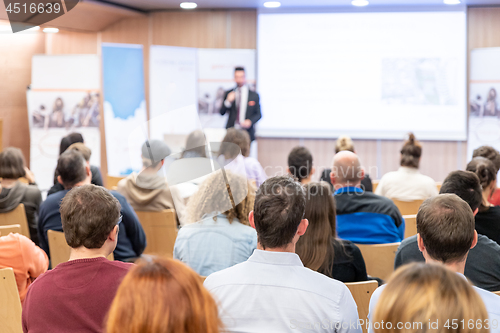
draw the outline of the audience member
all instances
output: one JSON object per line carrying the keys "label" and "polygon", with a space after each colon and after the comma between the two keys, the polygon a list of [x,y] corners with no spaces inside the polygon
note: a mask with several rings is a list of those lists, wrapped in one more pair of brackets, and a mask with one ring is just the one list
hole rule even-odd
{"label": "audience member", "polygon": [[[118,182],[117,191],[124,196],[133,208],[137,211],[159,211],[174,208],[172,196],[165,177],[160,176],[158,173],[163,166],[166,158],[171,152],[169,148],[163,141],[157,140],[148,140],[142,145],[141,152],[143,166],[139,174],[133,173]],[[183,211],[183,207],[176,207],[176,212]]]}
{"label": "audience member", "polygon": [[106,328],[106,333],[158,333],[163,332],[174,333],[220,333],[221,326],[216,303],[208,291],[203,287],[200,277],[194,272],[183,264],[174,260],[157,258],[150,262],[143,262],[132,269],[124,278],[117,292],[109,313]]}
{"label": "audience member", "polygon": [[398,209],[390,199],[368,192],[364,191],[359,187],[364,176],[364,171],[361,166],[357,155],[349,151],[341,151],[334,156],[331,177],[331,181],[335,190],[335,196],[337,207],[337,230],[339,238],[362,244],[376,244],[400,242],[404,238],[405,224],[403,219]]}
{"label": "audience member", "polygon": [[[347,136],[342,136],[337,139],[335,147],[335,155],[341,151],[350,151],[356,153],[354,148],[354,144],[351,138]],[[361,181],[361,187],[364,191],[369,192],[373,192],[373,188],[372,181],[369,175],[365,173],[364,177]],[[333,190],[333,186],[330,179],[331,170],[332,169],[328,168],[323,171],[321,175],[320,180],[328,183]]]}
{"label": "audience member", "polygon": [[[106,257],[113,252],[117,244],[121,219],[120,202],[104,188],[89,184],[70,190],[63,199],[59,210],[66,240],[71,249],[70,260],[57,266],[37,279],[28,290],[22,313],[23,331],[33,333],[99,332],[103,332],[103,324],[121,280],[133,265],[116,261],[109,261]],[[60,156],[63,160],[73,152],[66,152]],[[64,170],[58,169],[60,176],[65,175]]]}
{"label": "audience member", "polygon": [[306,204],[304,217],[310,222],[307,231],[298,241],[296,247],[296,251],[305,267],[319,272],[327,276],[343,282],[355,282],[367,280],[367,274],[364,259],[358,247],[350,241],[338,239],[336,233],[336,209],[335,200],[328,184],[323,182],[319,183],[312,182],[304,186],[306,193]]}
{"label": "audience member", "polygon": [[[24,158],[20,149],[9,147],[0,153],[0,176],[1,180],[0,187],[0,213],[5,213],[14,210],[18,205],[22,203],[24,207],[29,229],[31,239],[35,244],[39,245],[37,226],[40,205],[42,201],[41,193],[37,186],[33,175],[29,169],[25,166]],[[18,180],[25,176],[31,184],[23,184]]]}
{"label": "audience member", "polygon": [[16,233],[11,233],[7,235],[0,235],[0,269],[11,267],[13,269],[21,301],[23,302],[26,295],[27,289],[36,278],[45,272],[48,268],[49,263],[48,258],[44,251],[37,246],[31,240],[24,236]]}
{"label": "audience member", "polygon": [[[80,133],[74,132],[62,138],[60,143],[60,147],[59,156],[67,150],[71,146],[76,143],[84,143],[83,137]],[[90,168],[92,174],[91,183],[99,186],[103,186],[103,183],[100,171],[98,167],[89,164]],[[50,195],[59,191],[64,191],[64,186],[58,182],[57,178],[58,174],[56,168],[54,175],[54,184],[49,190],[47,195]],[[88,156],[87,163],[90,159],[90,152]],[[80,150],[77,148],[82,146],[77,146],[76,150]]]}
{"label": "audience member", "polygon": [[[496,291],[500,290],[500,245],[483,235],[478,234],[478,238],[477,245],[469,251],[468,258],[465,265],[464,275],[477,286],[488,291]],[[474,173],[466,171],[455,171],[450,173],[444,181],[439,194],[444,194],[448,193],[455,194],[468,203],[475,216],[482,201],[482,192],[480,183],[478,178]],[[417,236],[415,235],[402,241],[396,253],[395,262],[395,269],[410,262],[424,262],[425,260],[418,247]]]}
{"label": "audience member", "polygon": [[[49,249],[47,235],[48,230],[64,231],[61,222],[61,215],[59,209],[61,200],[73,189],[90,183],[91,176],[90,167],[80,152],[74,150],[70,150],[63,153],[59,158],[57,166],[58,180],[64,186],[65,190],[57,192],[47,197],[40,207],[40,216],[38,229],[41,248],[49,255]],[[123,218],[119,233],[118,243],[114,252],[114,258],[121,261],[132,260],[140,256],[144,250],[146,243],[145,234],[142,227],[137,218],[136,214],[123,196],[115,191],[109,192],[119,201]]]}
{"label": "audience member", "polygon": [[310,182],[313,174],[315,173],[315,169],[313,166],[313,158],[309,150],[305,147],[297,146],[289,153],[288,158],[288,173],[297,178],[300,183],[304,185]]}
{"label": "audience member", "polygon": [[438,191],[435,181],[431,178],[422,174],[418,171],[422,150],[422,146],[416,139],[413,133],[409,133],[409,138],[404,144],[401,152],[400,167],[397,171],[389,172],[382,177],[376,189],[375,193],[389,198],[404,201],[424,200],[430,197],[438,195]]}
{"label": "audience member", "polygon": [[189,200],[187,212],[189,218],[192,223],[181,228],[177,236],[174,249],[174,258],[181,260],[202,276],[207,276],[213,273],[247,260],[257,246],[257,236],[255,230],[249,226],[248,216],[253,207],[255,198],[255,189],[243,176],[234,174],[230,171],[226,171],[225,177],[220,170],[211,174],[201,185],[197,193]]}
{"label": "audience member", "polygon": [[483,157],[474,157],[468,164],[466,170],[473,172],[478,176],[482,189],[482,201],[479,207],[479,210],[475,218],[476,224],[476,229],[478,233],[486,236],[500,245],[500,206],[495,206],[488,201],[496,187],[496,169],[493,162]]}
{"label": "audience member", "polygon": [[289,176],[268,178],[257,191],[254,208],[249,217],[249,223],[257,230],[258,242],[257,248],[247,261],[210,275],[205,281],[205,286],[214,296],[220,307],[219,312],[228,332],[287,332],[291,330],[313,330],[317,332],[361,332],[361,328],[357,326],[358,319],[357,308],[351,294],[345,284],[304,267],[295,251],[295,246],[299,238],[306,232],[308,221],[304,217],[306,201],[304,188]]}
{"label": "audience member", "polygon": [[[476,246],[478,237],[474,227],[474,215],[469,205],[455,194],[441,194],[425,201],[420,207],[417,216],[417,239],[419,250],[423,253],[426,263],[439,263],[460,275],[465,281],[464,270],[469,250]],[[479,287],[473,287],[482,299],[488,312],[490,323],[494,321],[500,322],[500,297]],[[370,318],[378,304],[380,295],[385,286],[381,286],[373,294],[370,301]],[[500,332],[500,327],[496,326],[494,330],[492,325],[492,332]],[[412,295],[414,300],[417,295]]]}
{"label": "audience member", "polygon": [[[500,170],[500,153],[494,148],[490,146],[482,146],[474,150],[473,154],[473,158],[478,157],[483,157],[488,158],[491,162],[492,160],[498,175],[498,171]],[[490,203],[496,206],[500,206],[500,190],[496,187],[489,199]]]}
{"label": "audience member", "polygon": [[244,166],[245,172],[247,179],[254,181],[257,187],[258,187],[268,178],[264,170],[258,160],[252,157],[249,157],[250,151],[250,136],[246,130],[237,129],[233,128],[229,128],[222,142],[221,150],[220,154],[226,155],[229,153],[229,156],[225,156],[226,159],[231,158],[236,158],[235,154],[231,154],[227,150],[229,150],[225,143],[232,143],[238,146],[242,156],[241,158]]}
{"label": "audience member", "polygon": [[433,264],[413,264],[403,267],[395,272],[381,294],[379,301],[374,311],[372,328],[375,333],[394,333],[398,332],[413,333],[428,332],[443,333],[447,332],[466,333],[489,333],[489,327],[493,326],[489,319],[484,303],[471,285],[464,279],[441,265]]}

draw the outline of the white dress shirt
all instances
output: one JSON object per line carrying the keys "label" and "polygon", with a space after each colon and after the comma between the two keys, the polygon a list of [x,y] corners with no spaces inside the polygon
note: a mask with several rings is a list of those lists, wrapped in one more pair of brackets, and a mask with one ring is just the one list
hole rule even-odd
{"label": "white dress shirt", "polygon": [[423,200],[439,194],[437,188],[435,181],[431,178],[420,173],[417,168],[405,167],[401,167],[396,171],[390,172],[384,175],[380,181],[376,189],[375,194],[384,196],[388,198],[404,201]]}
{"label": "white dress shirt", "polygon": [[253,332],[258,333],[289,332],[319,332],[362,333],[361,326],[358,326],[358,314],[356,305],[350,291],[343,283],[304,267],[298,255],[294,253],[255,250],[247,261],[210,275],[205,281],[204,285],[212,294],[219,305],[220,316],[228,332]]}
{"label": "white dress shirt", "polygon": [[[483,301],[487,310],[490,322],[490,333],[500,333],[500,297],[490,292],[480,288],[473,286],[475,290],[479,295]],[[370,300],[369,307],[369,312],[368,317],[371,323],[371,317],[374,313],[377,302],[386,285],[383,285],[376,289],[372,296]],[[369,325],[368,333],[374,333],[373,329],[372,324]],[[461,273],[457,273],[465,279],[467,278]],[[457,318],[459,322],[463,318]],[[483,325],[486,323],[482,323]]]}

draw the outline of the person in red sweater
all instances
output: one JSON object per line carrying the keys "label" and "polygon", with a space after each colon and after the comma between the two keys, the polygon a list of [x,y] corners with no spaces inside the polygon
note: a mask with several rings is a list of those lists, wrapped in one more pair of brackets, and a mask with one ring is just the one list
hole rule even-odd
{"label": "person in red sweater", "polygon": [[[492,161],[496,169],[497,174],[500,169],[500,153],[494,148],[490,146],[481,146],[473,151],[473,158],[478,157],[484,157]],[[495,206],[500,206],[500,188],[495,188],[490,197],[488,201]]]}
{"label": "person in red sweater", "polygon": [[119,226],[121,219],[119,201],[106,189],[91,184],[71,189],[61,202],[60,209],[62,224],[66,240],[71,249],[70,260],[57,266],[52,270],[38,277],[29,288],[23,305],[22,318],[23,333],[103,332],[104,321],[122,278],[127,274],[132,264],[105,259],[116,248]]}

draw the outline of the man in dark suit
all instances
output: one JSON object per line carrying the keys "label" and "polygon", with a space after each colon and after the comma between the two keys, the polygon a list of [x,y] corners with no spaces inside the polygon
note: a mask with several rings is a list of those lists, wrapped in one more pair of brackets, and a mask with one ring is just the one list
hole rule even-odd
{"label": "man in dark suit", "polygon": [[229,115],[226,128],[236,127],[237,128],[242,128],[248,131],[251,141],[255,141],[255,130],[254,125],[262,117],[260,108],[259,95],[255,92],[250,90],[246,83],[245,71],[243,67],[236,67],[235,70],[234,75],[237,86],[230,90],[225,92],[224,101],[219,114],[224,115],[229,111]]}

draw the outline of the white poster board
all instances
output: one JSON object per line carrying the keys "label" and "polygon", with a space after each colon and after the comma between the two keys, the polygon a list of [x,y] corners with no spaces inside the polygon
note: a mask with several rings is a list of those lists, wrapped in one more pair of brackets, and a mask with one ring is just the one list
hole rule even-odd
{"label": "white poster board", "polygon": [[500,98],[498,95],[500,92],[500,64],[497,59],[500,59],[500,48],[480,48],[471,51],[470,64],[469,112],[468,152],[467,157],[468,162],[472,158],[473,150],[481,146],[486,145],[493,147],[500,151]]}

